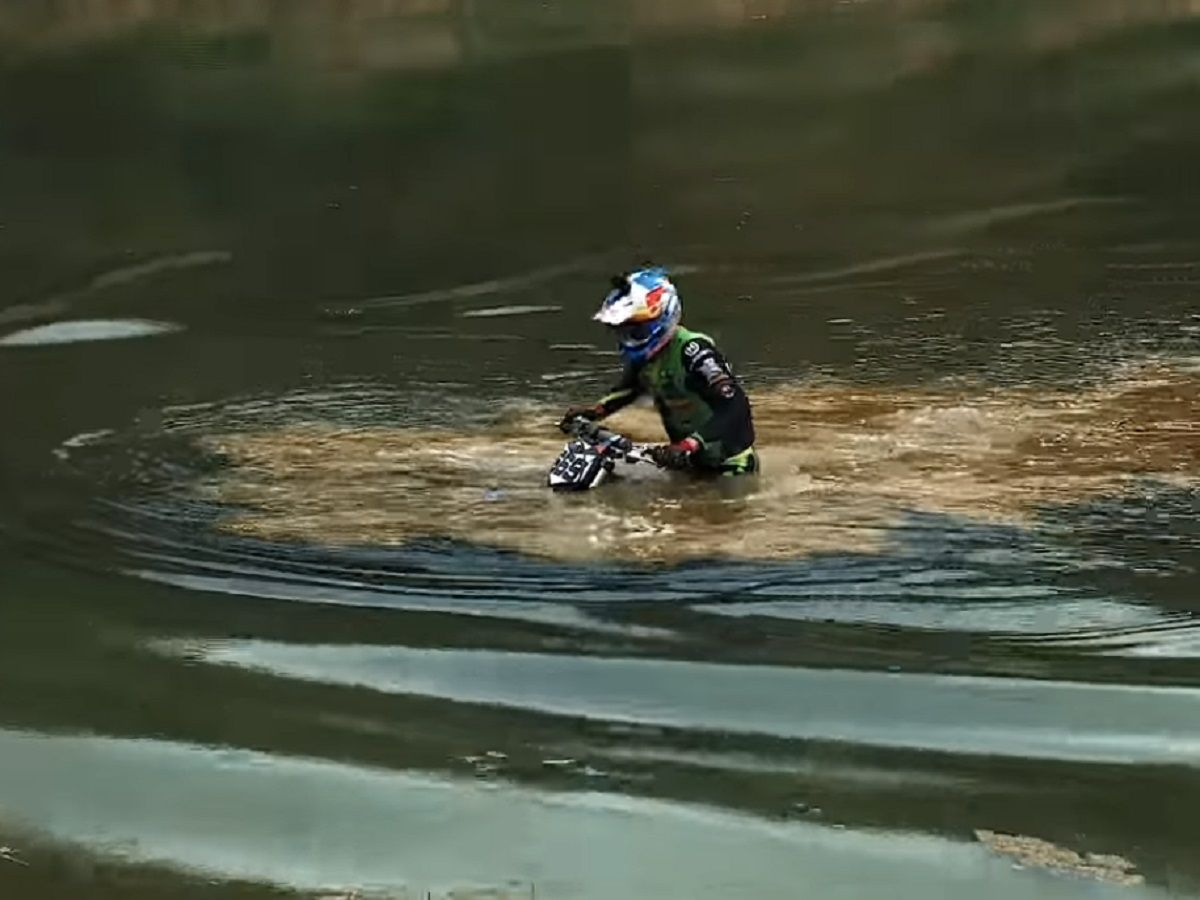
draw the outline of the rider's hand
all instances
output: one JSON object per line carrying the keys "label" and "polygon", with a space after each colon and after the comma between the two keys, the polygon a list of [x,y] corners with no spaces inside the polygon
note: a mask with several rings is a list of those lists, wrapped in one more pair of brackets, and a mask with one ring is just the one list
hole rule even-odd
{"label": "rider's hand", "polygon": [[695,438],[689,437],[673,444],[667,445],[657,445],[651,448],[649,454],[658,466],[667,469],[679,470],[689,468],[693,461],[693,456],[700,447],[699,443]]}
{"label": "rider's hand", "polygon": [[603,406],[597,405],[593,405],[584,407],[572,407],[568,409],[559,424],[559,429],[565,432],[570,430],[570,427],[574,420],[582,418],[588,421],[594,421],[604,416]]}

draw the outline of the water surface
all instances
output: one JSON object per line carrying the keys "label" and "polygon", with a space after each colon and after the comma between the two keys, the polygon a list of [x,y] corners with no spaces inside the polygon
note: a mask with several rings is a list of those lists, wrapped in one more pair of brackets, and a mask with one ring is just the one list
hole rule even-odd
{"label": "water surface", "polygon": [[[391,0],[347,3],[43,3],[0,6],[0,846],[0,889],[24,897],[256,897],[354,888],[399,897],[454,891],[554,898],[842,896],[1192,896],[1200,892],[1197,853],[1200,540],[1200,209],[1190,176],[1200,147],[1193,5],[1161,2],[697,2],[494,4]],[[711,333],[732,358],[754,401],[766,470],[751,484],[697,487],[641,468],[589,497],[552,497],[542,487],[562,407],[600,395],[619,363],[589,318],[612,271],[647,258],[673,268],[691,327]],[[1014,867],[976,837],[990,831],[1037,837],[1077,852],[1127,857],[1141,885]],[[637,408],[616,421],[636,438],[656,438],[654,416]]]}

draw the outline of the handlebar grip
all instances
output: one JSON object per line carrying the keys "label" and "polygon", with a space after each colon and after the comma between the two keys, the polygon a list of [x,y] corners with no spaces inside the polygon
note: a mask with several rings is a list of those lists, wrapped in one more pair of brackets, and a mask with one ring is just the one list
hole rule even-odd
{"label": "handlebar grip", "polygon": [[579,415],[565,418],[559,422],[558,427],[563,433],[571,435],[579,435],[583,433],[588,426],[593,424],[586,417]]}

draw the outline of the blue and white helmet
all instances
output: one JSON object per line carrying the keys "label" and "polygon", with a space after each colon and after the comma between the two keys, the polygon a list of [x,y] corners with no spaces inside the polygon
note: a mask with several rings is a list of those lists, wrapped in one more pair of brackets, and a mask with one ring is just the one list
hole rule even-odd
{"label": "blue and white helmet", "polygon": [[682,309],[676,289],[663,268],[649,268],[613,278],[613,288],[606,297],[594,319],[611,327],[617,332],[620,353],[627,362],[637,364],[647,361],[663,349],[672,338],[680,322]]}

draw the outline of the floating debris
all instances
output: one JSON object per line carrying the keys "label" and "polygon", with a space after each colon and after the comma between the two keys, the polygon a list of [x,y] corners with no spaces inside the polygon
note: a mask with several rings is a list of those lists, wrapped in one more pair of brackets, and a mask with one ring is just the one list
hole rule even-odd
{"label": "floating debris", "polygon": [[1045,840],[1028,836],[999,833],[986,830],[975,830],[975,837],[993,851],[1010,857],[1023,866],[1033,866],[1055,871],[1089,877],[1099,880],[1130,886],[1144,884],[1144,877],[1136,872],[1134,863],[1118,855],[1090,853],[1083,855]]}

